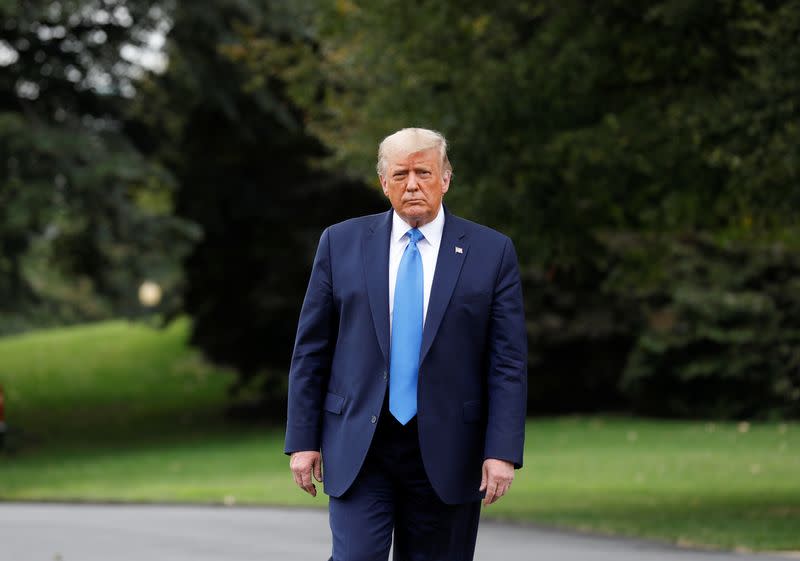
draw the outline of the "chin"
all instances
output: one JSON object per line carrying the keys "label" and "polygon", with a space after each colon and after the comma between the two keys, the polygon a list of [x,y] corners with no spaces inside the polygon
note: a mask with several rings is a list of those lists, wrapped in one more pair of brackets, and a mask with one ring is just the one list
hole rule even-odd
{"label": "chin", "polygon": [[421,218],[429,215],[430,211],[426,207],[419,205],[413,205],[409,208],[407,208],[405,212],[407,216],[412,217]]}
{"label": "chin", "polygon": [[425,220],[429,215],[429,213],[421,211],[412,211],[404,213],[408,220]]}

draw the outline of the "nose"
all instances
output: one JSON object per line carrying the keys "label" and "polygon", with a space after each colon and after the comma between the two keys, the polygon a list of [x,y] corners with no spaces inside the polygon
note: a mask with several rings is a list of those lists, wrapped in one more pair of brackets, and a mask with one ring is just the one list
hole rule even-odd
{"label": "nose", "polygon": [[418,189],[418,185],[415,174],[412,171],[408,176],[406,186],[406,190],[410,191],[414,191]]}

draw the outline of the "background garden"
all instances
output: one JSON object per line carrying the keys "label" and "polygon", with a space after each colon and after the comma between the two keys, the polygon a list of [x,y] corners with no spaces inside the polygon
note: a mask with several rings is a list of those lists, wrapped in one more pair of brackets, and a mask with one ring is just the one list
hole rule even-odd
{"label": "background garden", "polygon": [[523,276],[530,349],[526,465],[512,494],[487,511],[491,516],[730,548],[800,549],[800,125],[800,0],[470,1],[231,0],[142,2],[136,0],[0,1],[0,373],[7,427],[0,459],[0,499],[179,501],[323,505],[294,489],[281,448],[287,370],[297,317],[318,235],[330,222],[387,208],[373,172],[378,140],[404,125],[437,128],[449,138],[455,177],[446,201],[451,211],[507,232],[516,242]]}

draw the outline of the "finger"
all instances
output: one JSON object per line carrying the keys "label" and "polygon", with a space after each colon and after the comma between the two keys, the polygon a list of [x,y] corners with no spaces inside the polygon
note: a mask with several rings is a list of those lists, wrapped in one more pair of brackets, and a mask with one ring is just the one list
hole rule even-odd
{"label": "finger", "polygon": [[301,469],[298,470],[299,475],[303,486],[307,486],[311,484],[311,474],[312,468],[309,464],[309,466],[305,466]]}
{"label": "finger", "polygon": [[302,477],[302,469],[295,465],[291,465],[291,469],[294,481],[299,487],[303,488]]}
{"label": "finger", "polygon": [[313,496],[316,496],[316,487],[312,484],[307,484],[309,485],[303,483],[302,479],[295,477],[295,481],[299,488]]}
{"label": "finger", "polygon": [[312,478],[312,468],[309,464],[309,466],[301,472],[301,480],[303,489],[307,492],[313,496],[316,496],[316,489],[313,483]]}
{"label": "finger", "polygon": [[322,464],[321,459],[317,459],[314,463],[314,476],[318,482],[322,482]]}
{"label": "finger", "polygon": [[481,483],[479,489],[481,492],[485,490],[488,482],[486,465],[485,467],[485,464],[482,469],[482,478]]}
{"label": "finger", "polygon": [[302,485],[303,490],[309,494],[314,497],[316,496],[316,487],[313,483],[310,483]]}
{"label": "finger", "polygon": [[300,472],[301,474],[302,469],[297,465],[298,463],[294,457],[293,457],[290,462],[290,469],[292,473],[295,478],[295,480],[298,480],[299,476]]}
{"label": "finger", "polygon": [[484,504],[488,506],[495,502],[497,488],[495,483],[491,483],[487,485],[487,490],[486,495],[484,500]]}

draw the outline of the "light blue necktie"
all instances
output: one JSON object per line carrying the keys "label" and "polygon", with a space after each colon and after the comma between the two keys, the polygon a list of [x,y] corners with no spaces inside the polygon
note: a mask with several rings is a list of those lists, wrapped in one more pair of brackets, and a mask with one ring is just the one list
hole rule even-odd
{"label": "light blue necktie", "polygon": [[418,229],[414,228],[406,232],[410,240],[402,256],[396,279],[393,308],[390,362],[390,385],[389,408],[394,417],[404,426],[417,413],[417,385],[421,344],[422,340],[424,295],[422,260],[416,243],[424,237]]}

